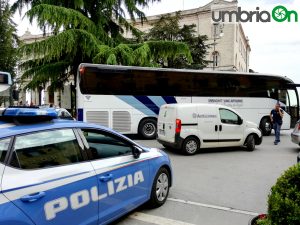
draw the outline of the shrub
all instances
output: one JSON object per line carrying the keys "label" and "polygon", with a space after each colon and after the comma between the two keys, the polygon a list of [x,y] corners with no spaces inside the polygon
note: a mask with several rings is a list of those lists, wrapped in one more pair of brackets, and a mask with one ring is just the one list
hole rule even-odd
{"label": "shrub", "polygon": [[259,220],[255,223],[258,225],[271,225],[270,220],[268,219],[262,219],[264,220]]}
{"label": "shrub", "polygon": [[278,179],[275,185],[271,188],[271,192],[268,199],[268,218],[261,223],[261,225],[269,224],[276,225],[300,225],[300,163],[290,168],[281,175]]}

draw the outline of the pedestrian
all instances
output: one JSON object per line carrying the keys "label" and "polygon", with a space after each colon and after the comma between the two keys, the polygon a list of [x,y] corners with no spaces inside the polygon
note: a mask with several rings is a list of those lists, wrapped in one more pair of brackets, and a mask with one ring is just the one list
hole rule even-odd
{"label": "pedestrian", "polygon": [[284,112],[280,107],[280,103],[277,103],[275,106],[274,110],[273,108],[270,114],[270,118],[273,125],[273,128],[275,132],[275,139],[274,144],[277,145],[280,141],[280,134],[281,126],[283,121],[282,121],[284,113]]}

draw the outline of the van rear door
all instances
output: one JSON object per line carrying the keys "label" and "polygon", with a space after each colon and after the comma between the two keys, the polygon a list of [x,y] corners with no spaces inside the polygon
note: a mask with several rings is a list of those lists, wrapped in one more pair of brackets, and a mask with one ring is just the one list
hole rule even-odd
{"label": "van rear door", "polygon": [[158,138],[161,140],[173,143],[175,140],[175,129],[176,123],[175,125],[176,119],[176,108],[169,105],[162,105],[160,109],[157,126],[158,132]]}

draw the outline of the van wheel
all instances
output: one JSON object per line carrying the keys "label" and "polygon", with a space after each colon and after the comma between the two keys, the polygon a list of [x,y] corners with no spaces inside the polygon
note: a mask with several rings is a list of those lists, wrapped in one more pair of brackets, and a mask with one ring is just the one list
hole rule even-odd
{"label": "van wheel", "polygon": [[190,155],[194,155],[200,148],[200,144],[197,138],[193,137],[189,137],[185,139],[182,146],[182,151],[185,153],[183,154]]}
{"label": "van wheel", "polygon": [[165,203],[167,199],[169,193],[170,181],[170,176],[169,171],[165,168],[160,168],[156,175],[154,180],[153,182],[150,199],[147,205],[151,208],[155,208],[159,207]]}
{"label": "van wheel", "polygon": [[266,117],[262,119],[260,123],[260,129],[261,129],[264,136],[269,136],[271,134],[272,130],[272,124],[269,118]]}
{"label": "van wheel", "polygon": [[157,121],[154,119],[145,119],[140,123],[138,131],[139,135],[140,135],[145,139],[155,139],[157,131]]}
{"label": "van wheel", "polygon": [[253,135],[249,135],[247,138],[246,143],[246,147],[247,151],[253,151],[255,148],[255,139]]}

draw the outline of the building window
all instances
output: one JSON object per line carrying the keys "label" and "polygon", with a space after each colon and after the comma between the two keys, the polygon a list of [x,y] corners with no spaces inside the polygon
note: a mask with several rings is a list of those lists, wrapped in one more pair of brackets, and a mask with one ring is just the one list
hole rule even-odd
{"label": "building window", "polygon": [[220,24],[213,25],[211,29],[211,35],[212,39],[216,39],[215,38],[217,39],[222,37],[224,33],[224,24],[220,23]]}

